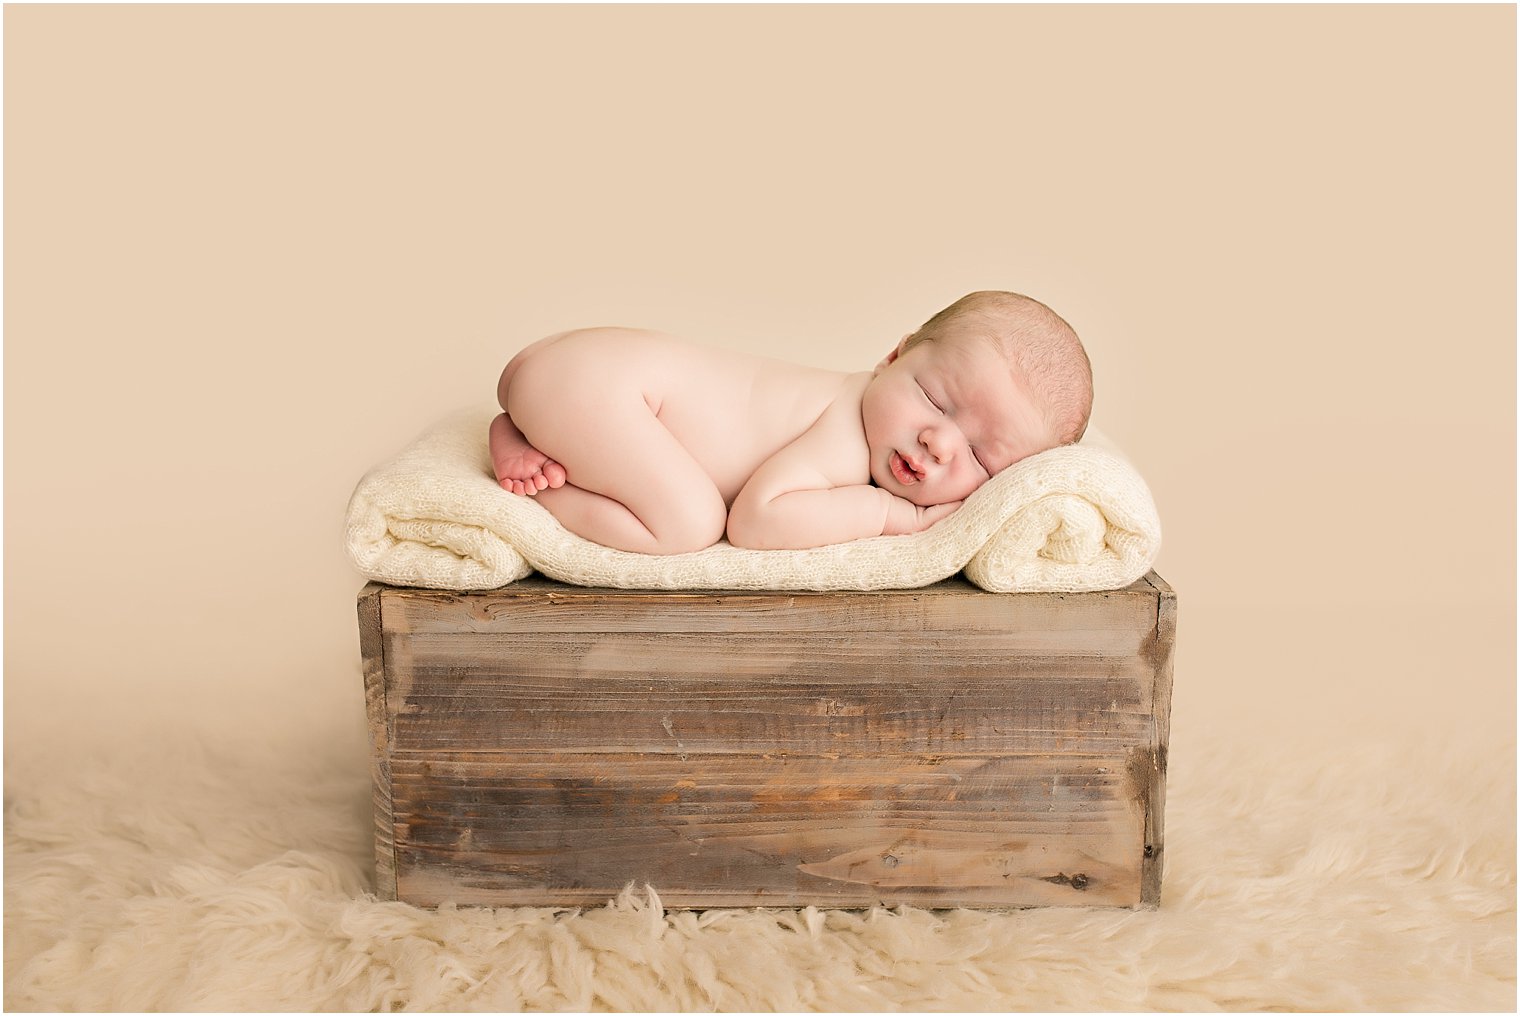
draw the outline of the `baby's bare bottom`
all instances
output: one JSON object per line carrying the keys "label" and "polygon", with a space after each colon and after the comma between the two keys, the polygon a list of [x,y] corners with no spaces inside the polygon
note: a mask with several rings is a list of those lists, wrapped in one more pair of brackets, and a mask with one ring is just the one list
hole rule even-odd
{"label": "baby's bare bottom", "polygon": [[510,491],[511,472],[529,470],[535,454],[547,463],[532,481],[536,497],[567,529],[591,541],[618,549],[658,555],[695,551],[716,543],[725,531],[727,508],[714,482],[657,417],[637,387],[626,378],[586,369],[585,342],[568,333],[538,342],[516,356],[503,375],[498,397],[505,411],[491,426],[492,456],[499,482]]}

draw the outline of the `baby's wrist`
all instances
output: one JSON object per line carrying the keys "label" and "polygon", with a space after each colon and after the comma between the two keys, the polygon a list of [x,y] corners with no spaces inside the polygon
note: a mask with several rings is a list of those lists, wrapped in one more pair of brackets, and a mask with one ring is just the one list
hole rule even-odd
{"label": "baby's wrist", "polygon": [[888,491],[882,490],[888,502],[881,535],[901,535],[916,531],[918,516],[918,508],[907,500],[892,494]]}

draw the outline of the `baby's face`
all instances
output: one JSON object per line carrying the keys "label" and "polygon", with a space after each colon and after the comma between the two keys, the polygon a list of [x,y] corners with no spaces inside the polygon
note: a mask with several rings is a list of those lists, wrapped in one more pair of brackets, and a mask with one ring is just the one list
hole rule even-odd
{"label": "baby's face", "polygon": [[1041,415],[1015,382],[1009,365],[991,343],[977,338],[946,336],[924,341],[903,352],[906,337],[877,370],[863,397],[862,416],[871,457],[870,472],[877,485],[922,507],[962,500],[998,471],[1052,445]]}

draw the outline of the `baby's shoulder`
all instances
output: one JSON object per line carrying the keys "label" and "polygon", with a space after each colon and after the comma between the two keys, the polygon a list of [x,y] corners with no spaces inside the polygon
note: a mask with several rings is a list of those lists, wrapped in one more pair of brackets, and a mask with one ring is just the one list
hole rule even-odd
{"label": "baby's shoulder", "polygon": [[864,448],[865,434],[861,410],[865,390],[869,383],[869,375],[850,374],[841,379],[831,399],[819,415],[813,429],[819,432],[819,440],[827,442],[838,453],[854,456],[857,444]]}
{"label": "baby's shoulder", "polygon": [[865,393],[871,381],[871,374],[867,372],[844,375],[834,397],[827,410],[831,414],[835,414],[842,418],[852,418],[856,424],[860,424],[860,412]]}

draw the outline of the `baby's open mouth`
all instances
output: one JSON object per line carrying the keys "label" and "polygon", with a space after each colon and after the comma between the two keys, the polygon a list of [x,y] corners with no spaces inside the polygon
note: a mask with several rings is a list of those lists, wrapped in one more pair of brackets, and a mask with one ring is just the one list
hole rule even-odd
{"label": "baby's open mouth", "polygon": [[920,476],[916,470],[898,453],[894,451],[891,456],[889,466],[895,478],[904,485],[910,485],[919,482]]}

